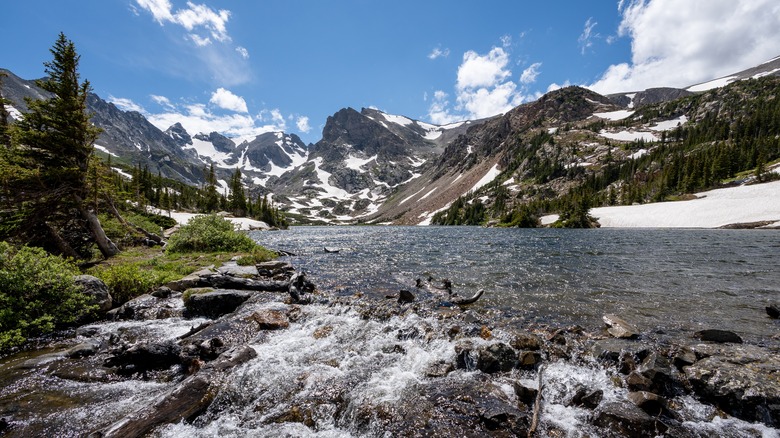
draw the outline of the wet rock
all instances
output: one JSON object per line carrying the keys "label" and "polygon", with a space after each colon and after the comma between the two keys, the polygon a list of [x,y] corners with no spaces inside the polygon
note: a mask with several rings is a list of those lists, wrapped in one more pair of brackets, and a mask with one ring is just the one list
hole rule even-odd
{"label": "wet rock", "polygon": [[666,399],[654,393],[645,391],[628,392],[627,398],[635,405],[650,415],[656,417],[660,415],[666,409],[667,403]]}
{"label": "wet rock", "polygon": [[729,414],[747,421],[758,421],[772,427],[780,427],[780,380],[777,375],[780,368],[780,354],[776,351],[750,345],[738,344],[703,344],[690,347],[703,359],[683,368],[685,374],[696,395],[704,402],[713,404]]}
{"label": "wet rock", "polygon": [[90,297],[92,304],[98,305],[98,312],[103,314],[111,309],[113,304],[113,300],[109,292],[106,284],[102,280],[90,275],[79,275],[74,278],[75,283],[83,287],[82,293]]}
{"label": "wet rock", "polygon": [[289,283],[285,289],[289,294],[293,303],[304,303],[309,301],[303,298],[304,294],[313,292],[315,289],[315,285],[307,279],[305,273],[301,272],[300,273],[296,272],[290,279]]}
{"label": "wet rock", "polygon": [[533,334],[526,332],[516,332],[510,342],[510,346],[518,350],[539,350],[543,344],[541,338]]}
{"label": "wet rock", "polygon": [[199,287],[209,286],[206,282],[201,279],[202,276],[206,276],[214,274],[213,267],[203,269],[186,276],[181,279],[172,281],[164,285],[174,291],[183,292],[188,289]]}
{"label": "wet rock", "polygon": [[288,328],[290,323],[286,313],[283,311],[277,310],[265,309],[254,312],[250,317],[253,320],[259,325],[259,329],[264,330],[276,330]]}
{"label": "wet rock", "polygon": [[185,302],[188,315],[193,316],[201,316],[209,318],[217,318],[223,315],[233,312],[251,296],[251,293],[245,291],[231,290],[217,290],[200,294],[191,294]]}
{"label": "wet rock", "polygon": [[244,278],[256,278],[258,275],[258,269],[254,265],[248,266],[242,266],[238,265],[235,261],[230,261],[219,267],[216,271],[224,275],[235,277]]}
{"label": "wet rock", "polygon": [[535,402],[538,393],[538,389],[529,387],[524,385],[519,382],[514,382],[513,386],[515,394],[519,401],[523,403],[526,406],[532,406]]}
{"label": "wet rock", "polygon": [[431,364],[430,364],[426,370],[426,377],[443,377],[450,373],[450,372],[454,371],[454,367],[452,363],[441,360]]}
{"label": "wet rock", "polygon": [[483,348],[478,351],[477,369],[486,373],[494,373],[504,371],[510,371],[517,363],[518,359],[517,354],[509,345],[502,343],[495,343]]}
{"label": "wet rock", "polygon": [[566,406],[581,406],[592,410],[598,407],[603,398],[603,391],[599,389],[597,390],[592,390],[581,385],[570,399],[563,404]]}
{"label": "wet rock", "polygon": [[542,358],[541,354],[537,351],[521,351],[517,356],[517,366],[523,368],[532,368],[541,362]]}
{"label": "wet rock", "polygon": [[607,330],[609,334],[617,338],[626,339],[632,339],[638,337],[638,331],[635,327],[616,315],[609,314],[602,316],[602,319],[609,328]]}
{"label": "wet rock", "polygon": [[639,372],[635,370],[629,374],[626,378],[626,383],[629,389],[636,391],[645,391],[650,390],[653,386],[653,382]]}
{"label": "wet rock", "polygon": [[225,380],[223,376],[236,366],[245,363],[258,355],[251,347],[244,346],[224,353],[216,362],[207,364],[195,374],[189,377],[151,403],[141,407],[135,412],[125,416],[114,424],[102,430],[93,432],[90,436],[106,438],[133,437],[144,436],[156,427],[163,424],[174,423],[193,418],[199,413],[204,411],[212,402]]}
{"label": "wet rock", "polygon": [[686,366],[691,365],[695,363],[697,359],[696,355],[694,351],[688,347],[683,346],[678,350],[673,359],[673,364],[678,370],[682,370]]}
{"label": "wet rock", "polygon": [[122,369],[132,368],[134,372],[144,373],[151,370],[160,370],[169,368],[172,366],[180,363],[180,358],[181,348],[175,343],[171,341],[160,343],[142,343],[114,352],[113,356],[106,359],[105,366],[110,367],[118,367]]}
{"label": "wet rock", "polygon": [[200,277],[203,283],[209,286],[219,289],[224,289],[247,290],[269,292],[283,292],[288,290],[290,283],[286,281],[268,280],[259,280],[251,278],[246,278],[223,274],[219,273]]}
{"label": "wet rock", "polygon": [[143,320],[156,319],[157,311],[160,307],[158,299],[148,294],[144,294],[125,303],[117,309],[113,309],[113,320]]}
{"label": "wet rock", "polygon": [[170,288],[166,286],[163,286],[153,291],[151,295],[157,298],[169,298],[173,292]]}
{"label": "wet rock", "polygon": [[725,343],[742,343],[743,341],[740,336],[733,332],[724,330],[712,329],[696,331],[693,336],[695,338],[706,342]]}
{"label": "wet rock", "polygon": [[627,354],[640,359],[649,354],[649,348],[644,344],[634,341],[623,339],[609,338],[607,339],[599,340],[593,343],[590,349],[592,356],[600,360],[604,360],[616,363],[620,361],[622,355]]}
{"label": "wet rock", "polygon": [[321,339],[327,337],[331,335],[333,331],[333,326],[325,326],[317,329],[313,332],[313,337],[316,339]]}
{"label": "wet rock", "polygon": [[667,429],[666,425],[652,417],[632,403],[623,403],[611,402],[601,404],[595,414],[594,424],[607,429],[619,436],[644,437],[654,437],[664,433]]}
{"label": "wet rock", "polygon": [[415,301],[415,296],[410,291],[406,290],[400,290],[399,293],[398,298],[398,302],[401,303],[410,303]]}
{"label": "wet rock", "polygon": [[772,318],[776,319],[780,318],[780,305],[776,304],[771,304],[767,306],[766,305],[765,309],[768,316]]}
{"label": "wet rock", "polygon": [[261,277],[272,278],[277,278],[279,277],[288,279],[294,273],[294,269],[291,263],[282,261],[268,261],[256,265],[257,275]]}
{"label": "wet rock", "polygon": [[70,348],[65,351],[64,355],[69,358],[80,358],[84,357],[91,356],[97,353],[99,349],[99,345],[91,342],[85,342],[87,343],[82,343]]}
{"label": "wet rock", "polygon": [[651,352],[642,362],[636,371],[641,374],[652,382],[651,388],[659,390],[665,393],[672,392],[675,382],[668,359],[657,352]]}

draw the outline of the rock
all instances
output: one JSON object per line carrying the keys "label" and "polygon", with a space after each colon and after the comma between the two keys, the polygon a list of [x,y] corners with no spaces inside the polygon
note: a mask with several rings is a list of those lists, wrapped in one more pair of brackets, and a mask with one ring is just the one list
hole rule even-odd
{"label": "rock", "polygon": [[759,421],[771,427],[780,427],[780,380],[777,376],[780,369],[780,355],[777,351],[751,345],[737,344],[700,344],[692,347],[697,355],[704,357],[693,364],[683,368],[685,374],[696,395],[704,402],[713,404],[729,414],[747,421]]}
{"label": "rock", "polygon": [[158,309],[161,307],[158,299],[148,294],[144,294],[125,303],[117,309],[112,310],[114,320],[143,320],[156,319]]}
{"label": "rock", "polygon": [[205,293],[190,295],[185,302],[187,313],[191,316],[201,316],[215,319],[223,315],[233,312],[251,296],[250,292],[234,290],[218,290]]}
{"label": "rock", "polygon": [[486,373],[494,373],[504,371],[509,371],[517,365],[518,358],[516,353],[509,345],[498,342],[490,345],[478,351],[477,369]]}
{"label": "rock", "polygon": [[657,352],[651,352],[642,362],[636,371],[641,374],[652,382],[652,388],[667,393],[671,392],[675,382],[668,359]]}
{"label": "rock", "polygon": [[267,280],[259,280],[250,278],[236,277],[231,275],[219,274],[213,274],[200,277],[201,281],[207,285],[219,289],[229,289],[246,290],[270,292],[280,292],[287,291],[289,287],[289,282],[285,281]]}
{"label": "rock", "polygon": [[288,278],[293,274],[294,269],[291,263],[282,261],[268,261],[256,265],[257,275],[261,277],[274,278],[281,276]]}
{"label": "rock", "polygon": [[102,280],[90,275],[79,275],[74,278],[75,283],[83,287],[82,293],[90,297],[93,304],[97,305],[99,313],[103,314],[112,309],[113,301],[106,284]]}
{"label": "rock", "polygon": [[534,405],[538,392],[537,388],[528,387],[518,382],[514,382],[513,386],[515,394],[519,401],[525,405],[530,407],[530,406]]}
{"label": "rock", "polygon": [[518,350],[539,350],[543,344],[541,338],[533,334],[526,332],[516,332],[510,342],[510,346]]}
{"label": "rock", "polygon": [[452,363],[447,362],[443,360],[441,360],[431,364],[430,364],[426,370],[426,377],[443,377],[450,373],[450,372],[454,371],[454,367]]}
{"label": "rock", "polygon": [[776,319],[780,318],[780,305],[776,304],[771,304],[765,307],[765,309],[768,316],[772,318]]}
{"label": "rock", "polygon": [[626,383],[629,389],[636,391],[646,391],[651,389],[653,385],[652,381],[637,371],[632,371],[626,378]]}
{"label": "rock", "polygon": [[246,266],[242,266],[238,265],[235,261],[230,261],[219,267],[216,271],[224,275],[235,277],[244,278],[258,278],[258,271],[256,266],[252,265]]}
{"label": "rock", "polygon": [[317,329],[313,332],[313,337],[316,339],[321,339],[327,337],[331,335],[333,331],[333,326],[324,326]]}
{"label": "rock", "polygon": [[166,286],[162,286],[157,289],[151,293],[151,295],[157,298],[169,298],[173,292],[170,288]]}
{"label": "rock", "polygon": [[696,355],[694,351],[688,347],[683,346],[678,350],[673,359],[673,364],[678,370],[682,370],[684,366],[691,365],[695,363],[697,359]]}
{"label": "rock", "polygon": [[646,437],[654,437],[663,433],[667,430],[667,426],[663,423],[656,420],[645,412],[632,403],[623,403],[612,402],[608,403],[602,403],[595,414],[595,418],[594,423],[598,426],[608,429],[617,436]]}
{"label": "rock", "polygon": [[532,368],[538,364],[542,359],[541,354],[537,351],[521,351],[518,355],[517,366],[523,368]]}
{"label": "rock", "polygon": [[638,337],[638,330],[633,326],[621,318],[615,315],[607,314],[602,317],[603,320],[608,327],[607,331],[613,336],[617,338],[628,339],[632,339]]}
{"label": "rock", "polygon": [[291,299],[293,303],[302,303],[304,294],[313,292],[315,288],[314,284],[306,278],[306,276],[304,272],[297,273],[292,275],[286,289],[290,295]]}
{"label": "rock", "polygon": [[69,358],[78,358],[90,356],[96,354],[100,346],[91,342],[85,342],[87,343],[82,343],[70,348],[64,352],[64,355]]}
{"label": "rock", "polygon": [[174,291],[182,292],[191,288],[209,286],[200,278],[203,276],[213,275],[213,272],[212,267],[202,269],[184,277],[181,279],[169,282],[165,286]]}
{"label": "rock", "polygon": [[598,406],[603,398],[603,391],[599,389],[597,390],[592,390],[581,386],[577,390],[570,400],[564,403],[567,406],[582,406],[592,410]]}
{"label": "rock", "polygon": [[650,415],[656,417],[662,413],[666,409],[667,403],[666,399],[654,393],[644,391],[628,392],[627,398],[638,407]]}
{"label": "rock", "polygon": [[625,339],[608,338],[594,342],[590,349],[592,356],[598,359],[618,363],[624,354],[628,354],[634,357],[644,358],[650,351],[648,346],[637,341],[633,341]]}
{"label": "rock", "polygon": [[104,364],[108,367],[118,367],[124,369],[132,367],[133,371],[143,373],[152,370],[160,370],[169,368],[172,366],[180,363],[180,357],[181,349],[177,343],[171,341],[160,343],[140,343],[123,350],[117,352],[106,360]]}
{"label": "rock", "polygon": [[740,336],[733,332],[724,330],[712,329],[705,330],[694,332],[693,337],[706,342],[727,343],[744,343]]}
{"label": "rock", "polygon": [[398,297],[398,302],[401,303],[410,303],[414,301],[415,301],[415,296],[410,291],[406,290],[400,290]]}
{"label": "rock", "polygon": [[260,330],[274,330],[289,328],[289,320],[285,312],[278,310],[265,309],[254,312],[249,318],[257,322]]}

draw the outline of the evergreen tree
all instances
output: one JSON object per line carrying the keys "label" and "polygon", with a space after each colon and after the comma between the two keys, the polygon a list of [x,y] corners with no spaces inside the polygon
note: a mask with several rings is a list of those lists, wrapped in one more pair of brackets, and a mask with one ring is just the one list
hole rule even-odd
{"label": "evergreen tree", "polygon": [[204,200],[202,208],[204,212],[209,213],[217,211],[220,206],[220,196],[216,187],[217,182],[213,165],[212,163],[207,174],[206,186],[204,190]]}
{"label": "evergreen tree", "polygon": [[[86,109],[86,100],[91,88],[88,81],[80,82],[78,70],[79,57],[73,43],[61,33],[51,51],[54,60],[44,63],[47,77],[36,82],[39,87],[53,95],[49,100],[27,100],[29,110],[18,123],[18,145],[9,159],[24,172],[3,176],[5,193],[0,198],[16,207],[14,235],[27,234],[27,241],[53,241],[58,251],[70,256],[84,255],[84,230],[89,236],[88,241],[94,242],[106,258],[116,254],[120,251],[106,236],[94,211],[89,209],[87,177],[95,139],[100,131],[91,124]],[[51,240],[39,235],[45,231]]]}
{"label": "evergreen tree", "polygon": [[242,182],[242,177],[240,169],[236,168],[235,173],[231,176],[230,187],[231,192],[228,199],[229,203],[229,207],[235,216],[244,217],[247,213],[247,204],[244,190]]}

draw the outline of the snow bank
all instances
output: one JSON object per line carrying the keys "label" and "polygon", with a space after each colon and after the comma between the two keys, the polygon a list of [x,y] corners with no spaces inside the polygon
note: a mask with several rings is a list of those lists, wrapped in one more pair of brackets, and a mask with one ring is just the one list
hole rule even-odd
{"label": "snow bank", "polygon": [[469,191],[474,192],[493,181],[501,172],[498,167],[498,164],[494,164],[494,165]]}
{"label": "snow bank", "polygon": [[731,224],[764,221],[780,221],[780,180],[769,183],[714,190],[697,194],[698,200],[656,203],[630,206],[606,207],[592,209],[590,214],[598,219],[602,227],[653,228],[715,228]]}
{"label": "snow bank", "polygon": [[619,110],[617,111],[608,112],[594,113],[593,115],[600,118],[607,119],[613,121],[622,120],[631,116],[635,112],[628,110]]}
{"label": "snow bank", "polygon": [[[251,229],[270,229],[270,226],[264,222],[249,218],[239,218],[227,217],[226,219],[238,225],[240,230],[247,231]],[[201,216],[202,214],[180,212],[170,211],[170,217],[177,221],[180,224],[184,225],[191,219],[197,216]],[[167,212],[158,211],[157,214],[168,215]]]}

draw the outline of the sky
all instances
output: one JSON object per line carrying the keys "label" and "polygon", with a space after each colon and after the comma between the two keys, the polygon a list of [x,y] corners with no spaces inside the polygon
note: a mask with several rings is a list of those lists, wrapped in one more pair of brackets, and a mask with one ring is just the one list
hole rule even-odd
{"label": "sky", "polygon": [[658,86],[687,87],[751,67],[780,55],[780,3],[775,0],[550,0],[542,2],[483,0],[399,0],[378,2],[366,0],[70,0],[29,0],[4,2],[0,19],[0,66],[27,80],[41,77],[59,32],[74,42],[81,57],[80,72],[98,95],[125,110],[139,111],[161,130],[179,121],[191,133],[216,131],[231,137],[280,130],[299,135],[306,143],[319,141],[327,117],[346,107],[369,107],[431,123],[442,124],[500,114],[562,86],[581,85],[603,94],[640,90]]}

